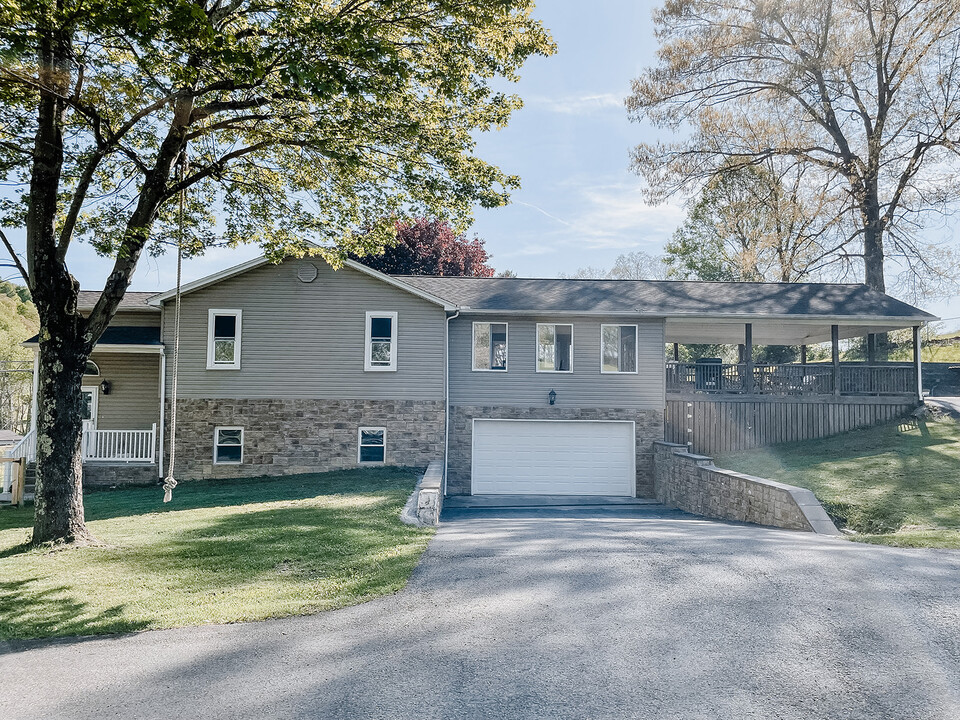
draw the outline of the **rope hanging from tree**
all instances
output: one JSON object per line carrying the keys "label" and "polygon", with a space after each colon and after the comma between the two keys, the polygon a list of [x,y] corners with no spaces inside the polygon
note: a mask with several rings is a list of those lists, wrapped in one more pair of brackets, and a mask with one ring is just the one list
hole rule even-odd
{"label": "rope hanging from tree", "polygon": [[[184,223],[185,189],[181,189],[179,196],[179,207],[177,249],[177,270],[175,300],[174,344],[171,395],[170,428],[170,452],[167,475],[163,482],[164,497],[162,502],[167,503],[172,500],[173,489],[178,485],[174,477],[174,469],[176,454],[178,362],[179,358],[181,306],[182,254],[184,230]],[[178,157],[178,174],[181,182],[186,175],[187,167],[187,158],[185,148]]]}

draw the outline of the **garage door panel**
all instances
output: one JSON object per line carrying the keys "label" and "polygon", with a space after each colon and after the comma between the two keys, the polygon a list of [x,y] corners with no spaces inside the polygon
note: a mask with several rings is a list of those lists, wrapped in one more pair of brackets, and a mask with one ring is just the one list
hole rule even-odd
{"label": "garage door panel", "polygon": [[633,422],[533,421],[475,420],[473,430],[473,494],[532,494],[633,495],[635,486],[634,427]]}

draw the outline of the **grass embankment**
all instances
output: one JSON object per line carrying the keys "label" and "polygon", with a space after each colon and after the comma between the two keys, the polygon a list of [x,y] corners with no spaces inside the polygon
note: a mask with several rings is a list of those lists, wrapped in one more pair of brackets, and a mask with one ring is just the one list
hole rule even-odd
{"label": "grass embankment", "polygon": [[960,424],[949,420],[921,422],[911,419],[874,428],[847,433],[836,437],[723,455],[715,458],[718,466],[807,488],[813,491],[839,526],[857,531],[852,538],[860,541],[906,547],[960,548]]}
{"label": "grass embankment", "polygon": [[89,493],[84,500],[89,528],[104,545],[64,549],[24,549],[32,524],[32,507],[0,509],[0,639],[93,634],[252,620],[311,613],[359,603],[403,588],[433,532],[401,524],[397,516],[417,480],[414,470],[380,468],[266,479],[185,483],[176,488],[173,503],[164,506],[160,488],[122,489]]}

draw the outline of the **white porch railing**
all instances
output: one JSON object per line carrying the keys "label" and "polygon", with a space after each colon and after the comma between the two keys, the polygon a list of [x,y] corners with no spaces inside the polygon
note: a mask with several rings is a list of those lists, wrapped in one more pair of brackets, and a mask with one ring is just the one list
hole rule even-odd
{"label": "white porch railing", "polygon": [[155,423],[150,430],[84,430],[82,444],[84,461],[144,463],[153,463],[155,459],[157,427]]}
{"label": "white porch railing", "polygon": [[[15,458],[26,458],[27,462],[35,460],[36,446],[36,432],[32,430],[11,448],[4,453],[4,457]],[[3,463],[2,475],[0,475],[0,501],[6,501],[10,499],[14,468],[11,463]]]}

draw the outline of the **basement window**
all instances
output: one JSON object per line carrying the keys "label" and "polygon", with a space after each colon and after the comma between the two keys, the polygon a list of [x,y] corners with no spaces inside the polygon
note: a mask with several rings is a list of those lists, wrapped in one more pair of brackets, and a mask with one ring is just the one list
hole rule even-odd
{"label": "basement window", "polygon": [[243,449],[244,429],[240,427],[215,427],[214,464],[241,464],[243,460]]}
{"label": "basement window", "polygon": [[507,323],[496,323],[474,322],[473,327],[473,370],[482,371],[507,371]]}
{"label": "basement window", "polygon": [[208,332],[207,369],[223,370],[228,369],[240,369],[241,328],[242,310],[232,310],[210,309],[208,313]]}
{"label": "basement window", "polygon": [[358,463],[383,463],[385,460],[385,440],[386,432],[384,427],[360,427],[358,430]]}

